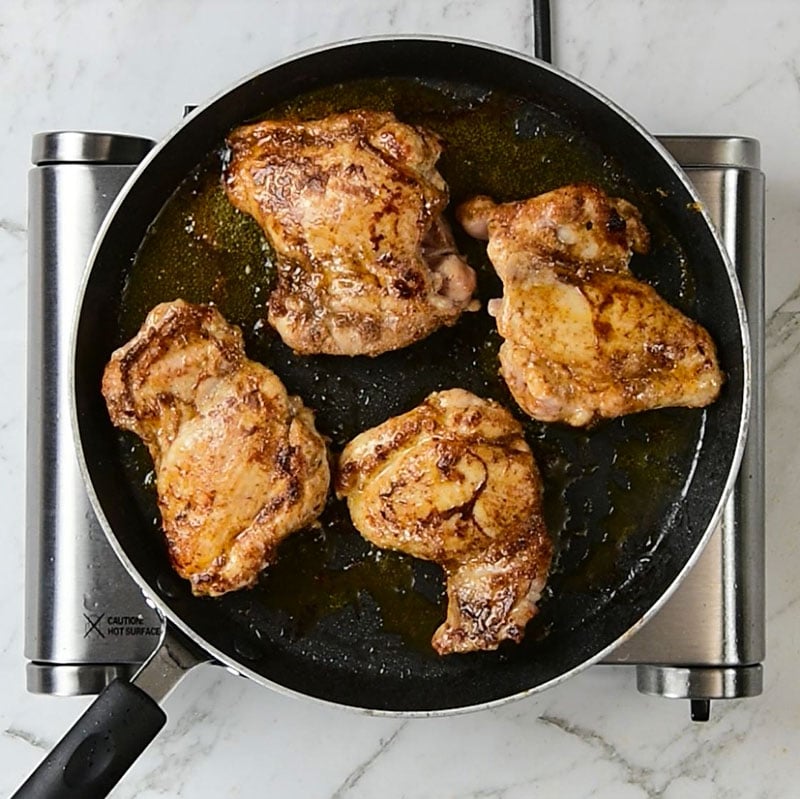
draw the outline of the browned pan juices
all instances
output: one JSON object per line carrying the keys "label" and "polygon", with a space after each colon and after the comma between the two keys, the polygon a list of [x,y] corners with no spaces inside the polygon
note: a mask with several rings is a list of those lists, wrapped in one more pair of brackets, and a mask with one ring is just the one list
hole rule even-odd
{"label": "browned pan juices", "polygon": [[[119,344],[133,335],[153,305],[180,297],[193,302],[215,302],[228,320],[242,326],[249,356],[266,364],[316,412],[318,425],[337,453],[352,436],[416,405],[431,391],[458,386],[505,403],[521,420],[544,477],[547,524],[557,544],[557,555],[541,617],[532,623],[529,637],[540,635],[554,624],[575,626],[586,618],[569,618],[569,595],[596,594],[597,601],[585,604],[599,610],[631,573],[657,556],[664,517],[679,504],[701,433],[702,410],[672,409],[639,414],[585,431],[530,421],[517,409],[497,371],[497,352],[501,341],[485,309],[487,300],[500,295],[500,284],[485,254],[485,244],[468,238],[453,222],[457,243],[479,275],[480,313],[466,314],[454,328],[439,331],[419,344],[375,358],[299,357],[286,348],[265,321],[267,296],[275,274],[272,254],[255,222],[230,207],[221,188],[221,150],[208,156],[175,192],[151,227],[130,270],[121,307]],[[558,118],[529,101],[477,88],[383,78],[330,87],[266,112],[264,116],[314,118],[354,108],[392,109],[401,120],[433,129],[442,137],[445,149],[438,167],[451,188],[451,208],[478,192],[503,201],[528,197],[570,182],[590,181],[637,204],[653,234],[653,254],[633,259],[632,268],[671,302],[691,315],[695,289],[686,257],[659,219],[654,199],[637,192],[626,180],[623,170]],[[320,622],[343,612],[377,613],[384,632],[417,650],[428,652],[431,633],[444,617],[444,599],[439,568],[393,553],[382,553],[362,540],[352,528],[344,504],[331,498],[317,529],[292,536],[281,546],[279,562],[268,570],[253,593],[265,607],[286,616],[281,635],[300,639]],[[122,455],[143,507],[158,529],[153,487],[143,477],[152,469],[143,446],[120,434]]]}

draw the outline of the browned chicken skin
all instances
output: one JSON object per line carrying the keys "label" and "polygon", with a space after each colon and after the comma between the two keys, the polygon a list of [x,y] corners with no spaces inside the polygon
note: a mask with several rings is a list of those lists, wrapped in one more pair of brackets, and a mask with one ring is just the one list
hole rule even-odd
{"label": "browned chicken skin", "polygon": [[137,335],[113,354],[103,376],[102,389],[113,424],[141,436],[154,461],[159,506],[170,555],[175,571],[191,582],[193,594],[214,596],[251,585],[274,558],[280,540],[315,521],[325,504],[330,480],[325,442],[315,429],[313,415],[298,398],[289,396],[277,376],[265,367],[246,358],[240,329],[227,323],[214,307],[177,301],[154,307]]}
{"label": "browned chicken skin", "polygon": [[647,253],[650,237],[635,206],[624,200],[610,197],[591,185],[570,185],[527,200],[496,205],[488,197],[477,197],[460,206],[456,213],[466,231],[489,241],[487,252],[503,283],[503,298],[490,301],[488,310],[497,320],[498,330],[505,340],[500,349],[501,372],[518,404],[534,419],[583,426],[595,420],[666,406],[702,407],[716,400],[723,381],[713,341],[706,330],[663,300],[652,287],[636,279],[627,267],[632,252]]}
{"label": "browned chicken skin", "polygon": [[225,171],[225,188],[232,204],[258,221],[277,255],[278,281],[269,301],[269,321],[288,345],[301,354],[375,355],[410,345],[442,326],[454,324],[465,309],[474,307],[475,272],[457,254],[449,227],[441,215],[448,202],[447,186],[435,167],[442,148],[434,133],[401,123],[389,112],[354,111],[315,121],[265,121],[235,129],[229,136],[230,160]]}
{"label": "browned chicken skin", "polygon": [[521,641],[526,623],[533,617],[550,568],[552,549],[542,516],[540,476],[519,424],[504,407],[460,389],[432,393],[420,406],[359,435],[343,449],[336,485],[338,496],[346,497],[353,522],[361,534],[379,547],[396,550],[443,565],[447,581],[448,616],[431,641],[438,654],[494,649],[504,640]]}

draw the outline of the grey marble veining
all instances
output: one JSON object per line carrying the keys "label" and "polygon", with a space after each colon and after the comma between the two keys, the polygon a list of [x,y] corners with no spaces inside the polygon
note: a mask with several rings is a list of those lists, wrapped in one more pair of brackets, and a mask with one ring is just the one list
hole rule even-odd
{"label": "grey marble veining", "polygon": [[[308,799],[409,799],[556,796],[608,799],[795,796],[800,770],[800,687],[795,677],[800,649],[800,584],[796,578],[800,556],[800,455],[796,440],[800,369],[800,274],[796,266],[800,242],[800,16],[792,0],[775,0],[758,8],[744,1],[633,3],[622,0],[554,2],[554,55],[558,64],[615,99],[650,129],[659,133],[735,133],[760,138],[767,181],[767,363],[768,651],[765,695],[759,699],[715,705],[709,724],[691,725],[686,705],[637,695],[630,669],[595,668],[546,693],[482,713],[433,720],[372,718],[276,694],[214,667],[202,667],[167,699],[168,726],[114,792],[116,798],[281,796]],[[35,697],[24,693],[22,618],[26,188],[31,133],[52,128],[96,128],[162,136],[175,124],[184,103],[202,101],[243,75],[297,50],[354,36],[391,32],[448,34],[483,40],[526,51],[531,49],[530,5],[527,0],[473,1],[409,0],[402,2],[245,0],[105,3],[98,0],[33,0],[5,6],[0,31],[0,118],[5,144],[0,166],[0,385],[0,499],[5,510],[5,544],[0,576],[8,597],[0,626],[0,678],[5,689],[0,711],[0,794],[8,795],[86,705],[88,700]]]}

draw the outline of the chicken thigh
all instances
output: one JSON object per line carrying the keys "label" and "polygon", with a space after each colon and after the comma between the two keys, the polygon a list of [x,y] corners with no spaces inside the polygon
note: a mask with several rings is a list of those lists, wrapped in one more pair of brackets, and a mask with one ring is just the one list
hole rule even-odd
{"label": "chicken thigh", "polygon": [[477,308],[471,297],[476,284],[474,272],[457,253],[448,224],[441,218],[448,201],[448,187],[434,166],[442,150],[438,138],[429,131],[401,123],[389,112],[352,111],[315,121],[264,121],[234,129],[226,140],[231,154],[224,173],[224,186],[232,205],[257,220],[276,253],[278,280],[269,300],[268,320],[287,345],[301,354],[375,355],[408,346],[442,326],[454,324],[464,310]]}
{"label": "chicken thigh", "polygon": [[570,185],[524,201],[496,204],[486,197],[475,197],[457,209],[457,216],[469,234],[490,240],[486,251],[503,283],[503,299],[491,300],[488,308],[505,340],[500,349],[501,372],[518,404],[534,419],[583,426],[597,420],[665,406],[703,407],[717,399],[723,380],[714,343],[706,330],[663,300],[652,287],[634,277],[628,267],[632,252],[647,253],[650,238],[637,209],[625,200],[610,197],[592,185]]}
{"label": "chicken thigh", "polygon": [[146,444],[154,462],[159,506],[170,557],[176,572],[190,581],[193,594],[215,596],[251,585],[265,567],[274,561],[279,541],[314,522],[325,505],[330,479],[326,444],[315,428],[312,412],[296,397],[290,397],[276,374],[245,356],[241,331],[225,321],[215,307],[176,301],[154,307],[137,335],[113,354],[103,376],[102,389],[113,424],[137,434]]}
{"label": "chicken thigh", "polygon": [[448,602],[447,617],[431,641],[438,654],[493,650],[504,640],[521,641],[526,623],[533,617],[549,571],[552,549],[543,519],[540,476],[519,424],[503,406],[460,389],[432,393],[420,406],[359,435],[345,447],[340,459],[336,487],[339,497],[346,497],[354,525],[364,537],[376,545],[442,564],[446,575]]}

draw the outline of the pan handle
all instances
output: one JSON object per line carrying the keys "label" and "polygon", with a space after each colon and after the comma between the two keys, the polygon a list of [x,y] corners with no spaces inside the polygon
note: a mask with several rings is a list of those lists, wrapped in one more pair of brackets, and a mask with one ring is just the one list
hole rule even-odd
{"label": "pan handle", "polygon": [[106,796],[166,723],[167,716],[158,704],[190,669],[211,659],[201,648],[174,626],[166,623],[159,647],[130,682],[116,679],[109,684],[13,796],[12,799],[100,799]]}

